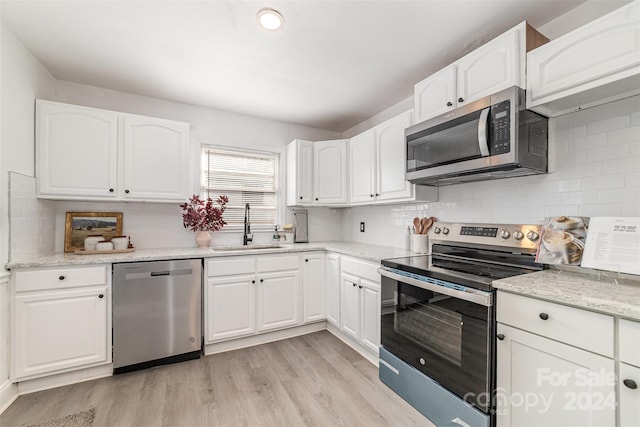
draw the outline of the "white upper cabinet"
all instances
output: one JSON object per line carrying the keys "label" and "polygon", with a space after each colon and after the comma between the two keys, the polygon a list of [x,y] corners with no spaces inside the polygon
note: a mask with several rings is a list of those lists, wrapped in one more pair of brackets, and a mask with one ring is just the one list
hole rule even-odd
{"label": "white upper cabinet", "polygon": [[350,139],[350,165],[349,169],[351,205],[371,204],[421,200],[422,201],[434,201],[438,199],[438,187],[416,186],[408,182],[405,178],[405,129],[413,124],[413,111],[410,110]]}
{"label": "white upper cabinet", "polygon": [[352,204],[361,203],[370,203],[375,199],[376,187],[376,133],[375,129],[371,129],[363,133],[353,137],[350,141],[350,192]]}
{"label": "white upper cabinet", "polygon": [[39,197],[66,198],[114,199],[117,195],[117,114],[113,112],[46,101],[36,100],[36,148],[37,188]]}
{"label": "white upper cabinet", "polygon": [[455,108],[457,96],[456,85],[457,75],[456,71],[457,67],[453,64],[432,75],[426,79],[415,85],[414,94],[415,110],[416,122],[420,122],[429,118],[443,114]]}
{"label": "white upper cabinet", "polygon": [[528,77],[527,86],[527,107],[546,115],[556,116],[640,93],[640,2],[634,1],[529,53],[527,60]]}
{"label": "white upper cabinet", "polygon": [[525,87],[525,75],[524,70],[526,55],[523,47],[525,36],[524,34],[526,23],[523,23],[465,56],[457,62],[457,101],[459,105],[468,103],[512,86]]}
{"label": "white upper cabinet", "polygon": [[287,206],[323,206],[348,205],[348,146],[349,140],[311,141],[296,139],[287,145],[287,197]]}
{"label": "white upper cabinet", "polygon": [[413,124],[413,111],[410,110],[376,127],[376,153],[377,157],[376,168],[376,201],[408,199],[412,198],[414,186],[405,179],[405,165],[406,161],[405,150],[405,129]]}
{"label": "white upper cabinet", "polygon": [[317,205],[347,205],[349,201],[348,192],[348,139],[340,139],[342,140],[320,141],[314,143],[314,203]]}
{"label": "white upper cabinet", "polygon": [[121,163],[123,190],[122,198],[129,200],[164,200],[169,201],[176,200],[181,201],[187,199],[191,195],[190,186],[192,179],[190,174],[189,137],[189,124],[133,115],[121,115],[122,138]]}
{"label": "white upper cabinet", "polygon": [[453,109],[512,86],[525,87],[526,52],[546,43],[548,39],[539,33],[525,22],[523,22],[463,57],[454,63],[427,78],[415,86],[414,98],[417,123],[447,112]]}
{"label": "white upper cabinet", "polygon": [[36,100],[36,170],[38,197],[56,199],[81,200],[129,200],[167,202],[183,201],[193,194],[193,173],[188,123],[178,122],[46,101]]}
{"label": "white upper cabinet", "polygon": [[313,147],[314,143],[311,141],[296,139],[287,145],[286,153],[287,157],[287,206],[305,205],[309,205],[313,203]]}

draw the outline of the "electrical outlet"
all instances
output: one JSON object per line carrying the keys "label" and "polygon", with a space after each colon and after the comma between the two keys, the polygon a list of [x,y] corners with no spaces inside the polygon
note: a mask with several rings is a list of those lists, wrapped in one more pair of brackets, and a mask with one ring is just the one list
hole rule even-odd
{"label": "electrical outlet", "polygon": [[365,232],[365,222],[360,222],[360,232]]}

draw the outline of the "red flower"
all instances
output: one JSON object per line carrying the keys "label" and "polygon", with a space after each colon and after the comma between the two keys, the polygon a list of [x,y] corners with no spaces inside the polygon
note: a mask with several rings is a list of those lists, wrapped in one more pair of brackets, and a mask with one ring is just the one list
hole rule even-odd
{"label": "red flower", "polygon": [[228,196],[219,196],[215,202],[219,207],[214,206],[214,202],[211,198],[207,198],[206,202],[202,200],[196,194],[190,198],[188,202],[179,205],[183,210],[183,227],[189,228],[193,231],[216,231],[222,228],[226,223],[222,217],[228,202]]}

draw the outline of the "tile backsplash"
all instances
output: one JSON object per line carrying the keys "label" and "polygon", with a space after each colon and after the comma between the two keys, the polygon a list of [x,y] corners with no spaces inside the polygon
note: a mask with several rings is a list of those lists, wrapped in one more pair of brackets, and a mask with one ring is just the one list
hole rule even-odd
{"label": "tile backsplash", "polygon": [[55,209],[53,201],[36,199],[36,178],[13,172],[9,172],[9,218],[10,230],[9,261],[18,261],[30,258],[48,255],[54,252]]}
{"label": "tile backsplash", "polygon": [[[434,203],[349,208],[344,212],[343,229],[344,239],[358,242],[405,247],[406,229],[414,216],[436,216],[440,221],[451,222],[506,223],[540,223],[544,217],[556,215],[607,216],[640,216],[640,95],[549,120],[549,161],[550,173],[545,175],[495,180],[441,187],[439,201]],[[364,220],[367,232],[359,233],[359,224]]]}

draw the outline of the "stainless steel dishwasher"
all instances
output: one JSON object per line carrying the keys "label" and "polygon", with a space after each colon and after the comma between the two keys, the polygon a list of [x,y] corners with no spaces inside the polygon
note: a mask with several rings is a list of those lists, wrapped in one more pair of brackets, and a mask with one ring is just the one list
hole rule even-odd
{"label": "stainless steel dishwasher", "polygon": [[202,260],[180,260],[128,263],[113,264],[113,358],[115,374],[200,357],[202,346]]}

